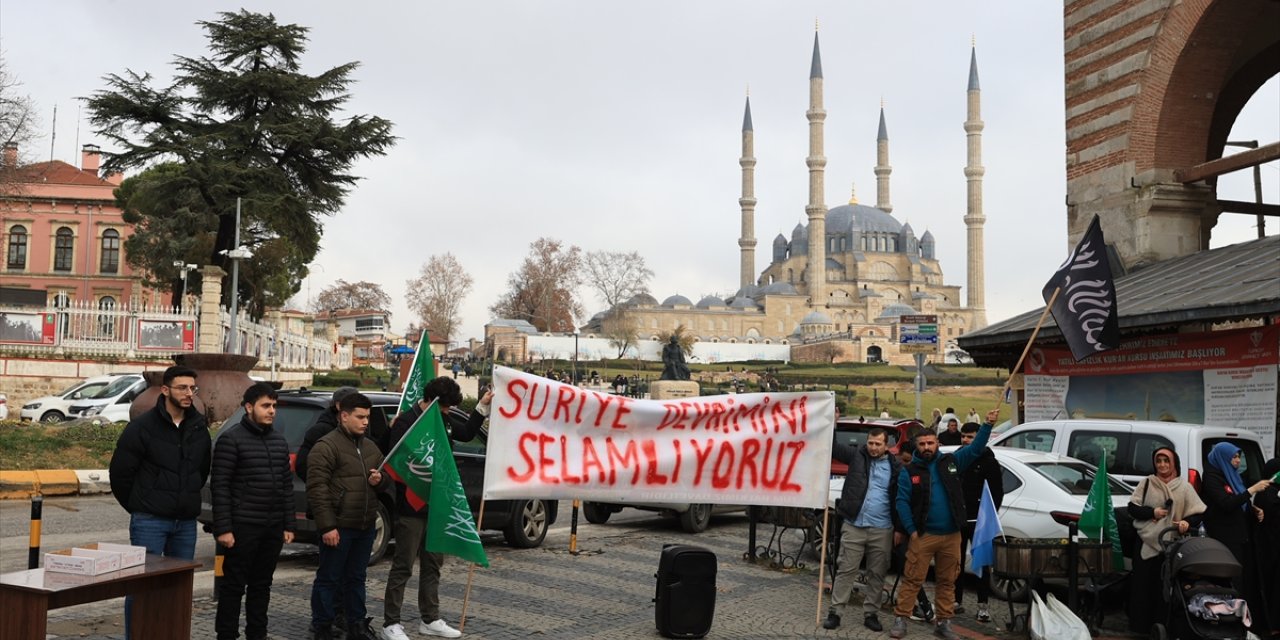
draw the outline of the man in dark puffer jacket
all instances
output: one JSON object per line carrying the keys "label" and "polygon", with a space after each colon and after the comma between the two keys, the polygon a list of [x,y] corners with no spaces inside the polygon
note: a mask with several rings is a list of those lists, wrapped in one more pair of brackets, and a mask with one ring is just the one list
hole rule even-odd
{"label": "man in dark puffer jacket", "polygon": [[[163,373],[160,397],[155,408],[130,421],[119,437],[109,466],[110,482],[114,497],[130,515],[130,544],[146,547],[148,553],[186,559],[194,559],[196,539],[196,517],[201,511],[201,489],[209,476],[211,460],[211,443],[207,419],[192,404],[197,391],[195,370],[174,365]],[[131,638],[131,598],[126,598],[125,637]]]}
{"label": "man in dark puffer jacket", "polygon": [[249,386],[243,395],[244,416],[240,422],[223,429],[213,453],[211,489],[213,506],[213,533],[225,552],[222,580],[219,584],[215,629],[219,640],[237,639],[241,599],[245,597],[246,637],[250,640],[261,640],[267,637],[268,610],[273,573],[283,544],[292,542],[295,525],[292,484],[293,475],[289,468],[289,445],[281,433],[273,428],[276,411],[277,392],[265,382]]}

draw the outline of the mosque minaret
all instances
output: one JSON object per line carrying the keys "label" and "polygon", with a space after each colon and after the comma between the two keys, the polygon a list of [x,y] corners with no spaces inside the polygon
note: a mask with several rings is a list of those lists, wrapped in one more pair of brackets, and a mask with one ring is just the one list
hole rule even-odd
{"label": "mosque minaret", "polygon": [[757,201],[754,195],[754,169],[756,162],[754,155],[754,139],[750,105],[750,99],[747,95],[742,130],[742,155],[739,161],[742,171],[741,195],[739,202],[741,209],[741,236],[738,242],[741,252],[740,275],[740,287],[751,285],[755,280],[756,275],[755,264],[755,248],[757,243],[754,233],[755,208]]}
{"label": "mosque minaret", "polygon": [[809,202],[805,209],[809,224],[808,267],[805,273],[805,281],[811,305],[816,308],[822,308],[826,302],[825,290],[826,272],[826,241],[825,221],[827,210],[825,203],[824,172],[826,161],[824,153],[824,121],[827,113],[823,107],[823,78],[818,36],[815,32],[810,78],[810,106],[806,114],[809,124],[809,154],[805,161],[809,171]]}
{"label": "mosque minaret", "polygon": [[967,96],[967,116],[964,126],[967,137],[967,164],[964,171],[967,181],[967,212],[964,218],[967,231],[967,297],[966,306],[973,312],[974,324],[971,330],[986,327],[984,271],[984,247],[983,232],[985,220],[983,209],[982,187],[985,170],[982,165],[981,136],[984,126],[981,116],[980,101],[981,96],[976,58],[976,45],[971,50],[971,57]]}
{"label": "mosque minaret", "polygon": [[877,137],[877,163],[874,169],[877,187],[877,202],[876,207],[887,213],[891,213],[893,208],[890,202],[890,176],[892,169],[889,163],[889,152],[888,139],[884,108],[882,103],[879,116],[879,127]]}

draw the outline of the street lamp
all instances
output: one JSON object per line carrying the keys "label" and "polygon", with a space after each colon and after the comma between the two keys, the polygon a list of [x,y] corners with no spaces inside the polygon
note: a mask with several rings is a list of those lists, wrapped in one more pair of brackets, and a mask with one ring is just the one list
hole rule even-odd
{"label": "street lamp", "polygon": [[180,299],[179,310],[185,309],[186,301],[188,281],[188,276],[189,272],[198,268],[198,265],[184,262],[186,261],[178,260],[173,262],[173,266],[180,270],[182,279],[182,294]]}
{"label": "street lamp", "polygon": [[230,312],[230,324],[229,329],[232,345],[231,344],[232,353],[239,353],[239,341],[237,333],[238,295],[238,284],[239,260],[252,257],[252,253],[240,244],[241,199],[237,197],[234,239],[235,248],[228,250],[222,250],[218,252],[232,260],[232,290]]}

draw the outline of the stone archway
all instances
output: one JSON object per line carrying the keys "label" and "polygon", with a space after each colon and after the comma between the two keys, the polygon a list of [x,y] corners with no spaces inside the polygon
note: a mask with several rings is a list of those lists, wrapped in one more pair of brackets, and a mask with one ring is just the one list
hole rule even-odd
{"label": "stone archway", "polygon": [[1193,180],[1185,170],[1222,157],[1225,138],[1250,96],[1280,68],[1280,3],[1267,0],[1105,0],[1086,2],[1067,0],[1064,20],[1069,246],[1077,242],[1096,212],[1126,267],[1140,266],[1208,248],[1211,230],[1226,203],[1217,201],[1214,176]]}
{"label": "stone archway", "polygon": [[882,348],[877,345],[872,345],[866,349],[866,362],[871,363],[879,363],[884,361],[883,352]]}

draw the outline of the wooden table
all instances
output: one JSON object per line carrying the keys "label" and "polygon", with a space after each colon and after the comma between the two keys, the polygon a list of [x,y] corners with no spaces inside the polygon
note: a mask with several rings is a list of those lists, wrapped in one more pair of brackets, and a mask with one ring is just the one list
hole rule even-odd
{"label": "wooden table", "polygon": [[133,597],[131,630],[135,638],[163,638],[167,640],[190,640],[194,571],[202,563],[148,554],[145,564],[95,576],[82,576],[36,569],[0,575],[0,640],[45,640],[48,610],[104,600],[128,595]]}

